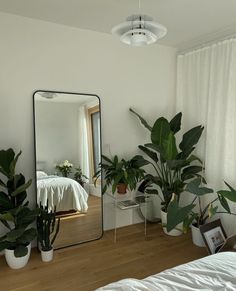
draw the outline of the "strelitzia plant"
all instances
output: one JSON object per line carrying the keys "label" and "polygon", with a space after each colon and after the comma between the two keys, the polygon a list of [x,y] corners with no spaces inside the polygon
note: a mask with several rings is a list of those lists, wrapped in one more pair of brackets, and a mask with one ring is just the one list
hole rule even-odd
{"label": "strelitzia plant", "polygon": [[[184,133],[178,146],[176,142],[176,136],[181,128],[182,113],[181,112],[176,115],[169,121],[163,117],[158,118],[155,122],[153,126],[150,126],[146,120],[132,109],[130,111],[137,116],[141,123],[150,133],[151,142],[143,145],[139,145],[139,149],[143,151],[147,155],[148,159],[147,161],[153,168],[155,174],[148,174],[145,178],[147,182],[145,192],[149,194],[157,194],[162,201],[161,203],[163,212],[167,212],[168,206],[171,200],[173,192],[175,194],[178,203],[181,194],[185,189],[190,180],[197,177],[201,177],[201,174],[203,167],[200,159],[192,154],[202,134],[204,128],[200,125],[195,127]],[[162,192],[163,198],[158,191],[158,190],[153,187],[159,186]]]}
{"label": "strelitzia plant", "polygon": [[[230,206],[228,202],[236,202],[236,190],[226,182],[225,183],[229,190],[220,190],[215,193],[213,189],[207,187],[203,184],[201,179],[198,178],[191,181],[187,186],[185,190],[190,193],[194,194],[193,200],[189,205],[182,207],[179,206],[177,197],[173,193],[172,199],[168,207],[167,222],[167,231],[170,231],[176,227],[179,223],[183,222],[183,229],[185,233],[189,230],[190,225],[194,223],[197,228],[205,224],[207,220],[211,218],[217,214],[221,214],[223,213],[227,214],[236,215],[236,214],[231,212]],[[211,200],[203,206],[202,199],[204,196],[209,194],[213,194]],[[224,210],[219,210],[219,205],[221,205]]]}

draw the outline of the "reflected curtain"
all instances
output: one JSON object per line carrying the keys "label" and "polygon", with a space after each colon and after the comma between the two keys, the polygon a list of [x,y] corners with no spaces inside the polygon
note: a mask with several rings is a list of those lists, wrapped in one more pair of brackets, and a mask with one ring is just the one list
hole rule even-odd
{"label": "reflected curtain", "polygon": [[79,164],[82,170],[82,173],[88,177],[90,177],[89,164],[89,153],[88,134],[88,127],[87,120],[86,107],[84,106],[80,106],[78,110],[78,152]]}
{"label": "reflected curtain", "polygon": [[[176,108],[177,112],[183,111],[183,129],[185,131],[196,125],[201,124],[205,125],[205,132],[197,151],[197,154],[205,161],[206,177],[210,186],[217,190],[226,188],[223,182],[225,180],[236,188],[236,39],[230,39],[178,56],[177,63],[177,87]],[[236,233],[236,216],[222,215],[223,222],[227,229],[228,233]],[[232,203],[230,208],[235,212],[236,208]]]}

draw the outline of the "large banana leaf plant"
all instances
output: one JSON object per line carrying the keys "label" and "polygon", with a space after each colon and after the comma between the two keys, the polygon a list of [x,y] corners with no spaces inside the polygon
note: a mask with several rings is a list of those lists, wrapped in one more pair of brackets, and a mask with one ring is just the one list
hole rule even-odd
{"label": "large banana leaf plant", "polygon": [[[188,192],[194,194],[192,202],[189,205],[182,207],[179,206],[176,195],[173,195],[170,203],[168,207],[167,220],[167,231],[170,231],[176,227],[179,223],[183,222],[183,229],[185,234],[193,222],[197,228],[206,223],[208,219],[213,217],[214,215],[219,214],[225,213],[227,214],[236,215],[235,213],[231,212],[230,206],[228,202],[236,202],[236,190],[226,182],[225,183],[229,190],[220,190],[215,193],[213,189],[205,186],[207,185],[202,185],[202,179],[198,178],[193,180],[187,185],[186,190]],[[202,199],[204,196],[209,194],[212,195],[208,202],[203,207]],[[222,207],[223,211],[219,209],[219,203]]]}
{"label": "large banana leaf plant", "polygon": [[204,128],[200,125],[195,127],[184,133],[178,146],[177,147],[176,136],[181,127],[182,112],[178,113],[174,118],[169,121],[163,117],[158,118],[155,122],[153,126],[150,126],[146,120],[131,108],[130,111],[138,117],[144,127],[150,132],[151,142],[143,145],[139,145],[139,147],[149,158],[148,163],[151,164],[154,170],[155,174],[150,174],[146,175],[147,186],[145,191],[149,194],[159,194],[157,190],[152,187],[157,184],[162,190],[163,198],[159,195],[162,201],[162,210],[166,212],[174,192],[179,202],[180,195],[184,190],[189,181],[190,180],[196,177],[201,177],[201,173],[203,168],[200,159],[192,154],[202,134]]}
{"label": "large banana leaf plant", "polygon": [[0,251],[7,249],[13,249],[16,257],[21,257],[26,255],[28,251],[27,246],[37,235],[36,229],[30,226],[36,219],[39,210],[32,210],[28,208],[27,194],[26,189],[30,186],[32,181],[30,180],[26,182],[24,177],[21,173],[16,175],[15,170],[16,164],[21,153],[21,151],[16,155],[12,148],[0,151],[0,171],[1,175],[0,184],[0,222],[4,225],[7,230],[6,234],[0,237]]}

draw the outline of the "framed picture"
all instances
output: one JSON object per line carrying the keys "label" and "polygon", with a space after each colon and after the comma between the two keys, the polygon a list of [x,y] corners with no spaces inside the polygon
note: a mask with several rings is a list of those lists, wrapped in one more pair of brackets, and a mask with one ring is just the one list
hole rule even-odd
{"label": "framed picture", "polygon": [[201,226],[200,227],[200,231],[201,233],[209,253],[212,254],[217,253],[218,251],[225,242],[227,238],[227,236],[225,232],[221,223],[220,219],[214,221]]}

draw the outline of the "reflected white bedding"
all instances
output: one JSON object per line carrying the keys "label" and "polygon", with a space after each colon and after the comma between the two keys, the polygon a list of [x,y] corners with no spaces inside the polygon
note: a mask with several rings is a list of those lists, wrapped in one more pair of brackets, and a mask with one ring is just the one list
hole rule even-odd
{"label": "reflected white bedding", "polygon": [[69,178],[54,176],[48,176],[37,179],[37,201],[38,205],[41,203],[44,207],[47,203],[47,198],[50,211],[56,205],[56,211],[63,211],[74,210],[82,212],[86,212],[88,208],[87,200],[88,198],[88,194],[80,184],[73,180]]}
{"label": "reflected white bedding", "polygon": [[101,290],[118,291],[189,291],[193,290],[216,291],[236,291],[236,252],[224,252],[216,254],[172,268],[155,275],[146,278],[142,280],[132,279],[125,279],[108,285],[96,290],[103,291]]}

